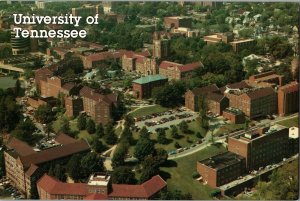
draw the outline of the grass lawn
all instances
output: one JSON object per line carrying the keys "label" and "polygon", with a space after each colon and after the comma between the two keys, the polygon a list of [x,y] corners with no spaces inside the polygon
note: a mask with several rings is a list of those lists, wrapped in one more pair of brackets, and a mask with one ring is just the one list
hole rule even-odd
{"label": "grass lawn", "polygon": [[185,157],[169,161],[168,167],[161,167],[161,176],[166,180],[168,185],[168,189],[173,190],[177,189],[182,191],[182,192],[186,193],[188,192],[192,194],[193,199],[211,199],[210,193],[213,189],[207,185],[204,185],[196,180],[192,178],[192,173],[196,171],[196,162],[198,161],[226,151],[226,149],[222,146],[216,147],[218,146],[210,146],[198,152]]}
{"label": "grass lawn", "polygon": [[[80,139],[85,139],[90,143],[92,142],[94,134],[90,134],[85,130],[81,130],[81,131],[78,130],[77,125],[77,119],[72,120],[68,121],[70,122],[70,127],[72,131],[80,131],[79,132],[80,133],[76,136]],[[61,122],[61,117],[59,118],[55,121],[53,123],[53,130],[57,133],[59,131]]]}
{"label": "grass lawn", "polygon": [[17,80],[12,78],[13,77],[0,77],[0,89],[5,89],[9,88],[14,87]]}
{"label": "grass lawn", "polygon": [[294,126],[298,127],[298,123],[299,119],[297,115],[296,117],[286,120],[278,122],[278,124],[288,127],[292,127]]}
{"label": "grass lawn", "polygon": [[[193,134],[184,134],[180,131],[178,127],[178,132],[181,137],[178,139],[176,139],[172,138],[171,133],[171,129],[166,130],[166,136],[169,141],[169,143],[167,144],[160,144],[156,143],[155,145],[156,148],[162,148],[166,150],[167,151],[175,150],[174,143],[177,142],[183,147],[186,147],[191,145],[197,142],[199,139],[196,135],[197,132],[200,132],[202,135],[204,137],[206,133],[206,130],[201,127],[200,126],[196,119],[195,121],[188,123],[189,127],[190,130],[194,132]],[[152,133],[150,136],[150,139],[154,140],[156,142],[157,138],[157,134],[156,133]],[[136,140],[140,139],[139,138],[139,132],[133,132],[133,138]],[[134,151],[134,146],[131,146],[129,149],[129,154],[132,155],[133,155]]]}
{"label": "grass lawn", "polygon": [[132,116],[135,117],[141,117],[147,115],[149,115],[155,113],[164,112],[170,110],[167,108],[165,108],[158,105],[154,105],[156,106],[143,107],[145,108],[138,109],[135,111],[129,114]]}

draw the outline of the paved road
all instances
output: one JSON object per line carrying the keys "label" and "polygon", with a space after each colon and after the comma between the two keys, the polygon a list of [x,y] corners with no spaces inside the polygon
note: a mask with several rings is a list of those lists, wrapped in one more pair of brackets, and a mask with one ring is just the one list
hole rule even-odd
{"label": "paved road", "polygon": [[[189,149],[177,154],[169,156],[168,159],[171,160],[187,156],[197,152],[211,145],[210,141],[209,143],[211,132],[208,132],[206,136],[205,137],[205,141],[201,144],[195,147]],[[251,128],[251,130],[254,130],[260,126],[268,124],[273,124],[290,119],[294,118],[294,117],[298,116],[298,113],[292,115],[284,117],[278,117],[277,119],[273,120],[264,121]],[[225,140],[227,136],[221,136],[223,137],[215,138],[215,142],[225,142]],[[229,136],[233,136],[239,134],[244,131],[237,131],[229,134]]]}

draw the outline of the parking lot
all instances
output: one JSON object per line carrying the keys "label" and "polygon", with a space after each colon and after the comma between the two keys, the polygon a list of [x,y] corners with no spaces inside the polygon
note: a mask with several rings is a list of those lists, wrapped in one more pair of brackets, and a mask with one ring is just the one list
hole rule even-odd
{"label": "parking lot", "polygon": [[24,199],[24,197],[16,188],[11,185],[9,180],[5,177],[0,180],[0,190],[1,188],[4,192],[5,190],[5,194],[7,193],[9,195],[5,195],[5,200],[6,199],[12,199],[17,200]]}
{"label": "parking lot", "polygon": [[188,122],[191,121],[197,117],[198,117],[198,114],[194,112],[190,111],[185,108],[178,108],[180,109],[175,109],[164,112],[159,113],[155,113],[151,115],[147,115],[140,118],[136,118],[135,126],[139,128],[139,129],[145,126],[147,127],[147,128],[150,132],[154,132],[158,128],[166,128],[166,127],[170,128],[171,125],[177,125],[182,121],[184,120]]}

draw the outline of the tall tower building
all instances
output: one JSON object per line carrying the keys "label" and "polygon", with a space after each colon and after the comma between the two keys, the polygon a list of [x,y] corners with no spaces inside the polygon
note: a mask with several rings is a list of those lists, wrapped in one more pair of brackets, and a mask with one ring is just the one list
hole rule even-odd
{"label": "tall tower building", "polygon": [[170,52],[170,41],[169,39],[161,38],[161,36],[156,32],[154,33],[153,42],[153,57],[160,59],[160,58],[164,58],[168,56],[169,56]]}

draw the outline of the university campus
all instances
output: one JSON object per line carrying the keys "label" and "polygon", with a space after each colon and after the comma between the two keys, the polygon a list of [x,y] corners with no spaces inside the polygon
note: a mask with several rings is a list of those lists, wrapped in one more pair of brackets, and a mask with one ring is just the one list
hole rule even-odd
{"label": "university campus", "polygon": [[[0,200],[36,199],[47,200],[67,199],[72,200],[131,200],[135,199],[152,200],[214,200],[218,199],[241,200],[299,200],[299,177],[298,173],[299,145],[299,3],[228,2],[212,1],[144,2],[76,1],[72,2],[24,1],[8,1],[0,1]],[[78,23],[78,27],[68,24],[15,24],[12,15],[16,13],[39,16],[79,16],[85,19],[89,16],[99,15],[99,24]],[[86,38],[32,38],[16,37],[15,27],[25,30],[86,30]]]}

